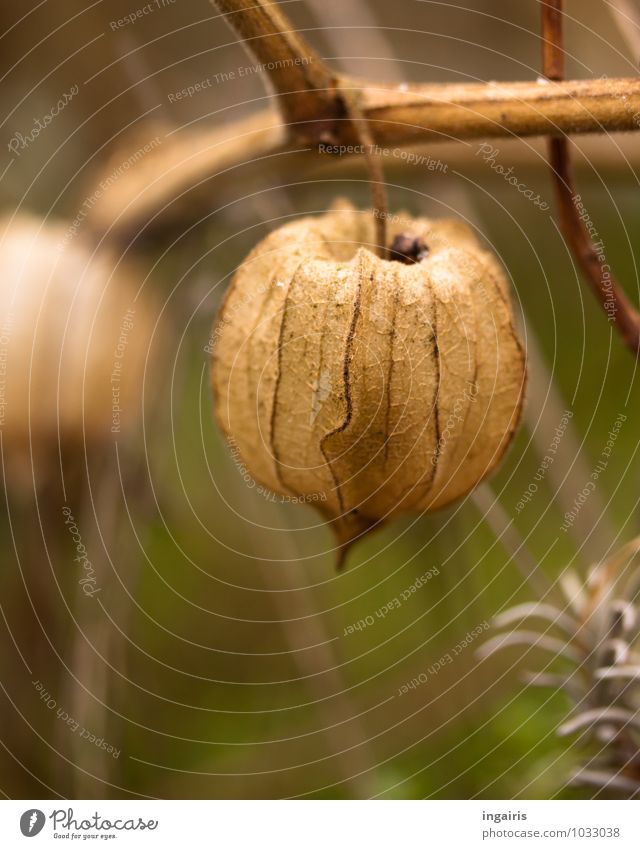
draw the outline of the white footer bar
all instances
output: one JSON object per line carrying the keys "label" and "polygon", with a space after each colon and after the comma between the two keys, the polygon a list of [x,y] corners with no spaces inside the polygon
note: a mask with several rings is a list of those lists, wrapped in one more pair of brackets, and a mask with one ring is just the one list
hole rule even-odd
{"label": "white footer bar", "polygon": [[174,801],[0,801],[0,847],[41,847],[74,845],[112,845],[121,849],[128,847],[172,847],[188,849],[203,847],[242,847],[262,849],[362,849],[395,849],[399,846],[416,847],[462,847],[466,849],[477,847],[536,847],[573,846],[639,849],[640,845],[640,802],[592,801],[532,801],[513,803],[499,801]]}

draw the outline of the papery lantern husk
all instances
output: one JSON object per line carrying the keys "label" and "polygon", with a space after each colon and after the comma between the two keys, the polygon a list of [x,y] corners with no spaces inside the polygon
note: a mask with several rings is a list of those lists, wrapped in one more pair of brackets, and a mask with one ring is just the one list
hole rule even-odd
{"label": "papery lantern husk", "polygon": [[46,469],[60,464],[59,451],[66,446],[73,449],[80,463],[86,450],[96,450],[128,431],[140,412],[147,355],[154,332],[156,310],[148,293],[139,294],[144,277],[137,265],[106,248],[97,250],[78,236],[70,237],[66,223],[47,223],[37,217],[25,214],[0,220],[0,327],[2,355],[2,372],[0,408],[5,453],[12,478],[30,485],[32,467],[46,477]]}
{"label": "papery lantern husk", "polygon": [[435,510],[466,494],[494,469],[507,447],[519,422],[525,381],[525,356],[514,326],[505,273],[493,255],[482,248],[469,227],[460,220],[413,219],[401,212],[388,220],[388,239],[407,232],[426,245],[424,259],[410,263],[384,260],[375,256],[373,215],[342,203],[323,215],[298,219],[277,229],[258,244],[238,270],[222,306],[214,332],[212,378],[217,419],[255,479],[273,491],[311,500],[331,523],[344,554],[349,543],[374,526],[399,514]]}

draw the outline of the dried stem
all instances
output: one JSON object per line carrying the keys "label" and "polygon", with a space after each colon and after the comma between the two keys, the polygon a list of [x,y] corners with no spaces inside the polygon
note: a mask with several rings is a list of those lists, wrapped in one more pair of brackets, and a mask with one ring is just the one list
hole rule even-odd
{"label": "dried stem", "polygon": [[388,202],[383,169],[380,158],[374,151],[375,144],[368,122],[361,109],[359,91],[353,91],[344,89],[340,92],[349,117],[357,132],[367,166],[371,191],[372,205],[374,213],[376,250],[378,256],[384,260],[388,257],[387,234]]}
{"label": "dried stem", "polygon": [[264,66],[277,96],[280,111],[285,122],[296,127],[301,124],[302,132],[306,122],[312,122],[313,128],[325,120],[332,120],[341,114],[339,100],[336,96],[335,89],[337,78],[300,34],[295,31],[287,17],[269,0],[212,0],[213,5],[220,10],[231,27],[243,39],[243,45],[254,58]]}
{"label": "dried stem", "polygon": [[382,259],[387,257],[386,232],[387,202],[383,170],[378,156],[373,152],[374,142],[367,117],[362,111],[360,85],[342,86],[340,76],[332,73],[306,41],[294,31],[286,17],[268,0],[211,0],[223,13],[231,26],[243,38],[245,46],[265,67],[277,96],[282,117],[289,125],[294,136],[306,141],[331,143],[337,141],[336,125],[345,118],[349,120],[363,150],[370,179],[372,199],[375,215],[377,253]]}
{"label": "dried stem", "polygon": [[541,0],[542,10],[543,72],[548,79],[556,82],[564,79],[565,57],[562,41],[562,0]]}
{"label": "dried stem", "polygon": [[[88,215],[88,227],[96,233],[118,238],[135,236],[143,229],[150,235],[178,221],[181,225],[197,211],[211,208],[208,180],[257,159],[268,159],[323,142],[346,146],[357,144],[363,126],[372,144],[384,148],[478,138],[637,130],[640,107],[640,80],[633,78],[537,83],[388,85],[374,84],[332,72],[294,29],[284,14],[268,0],[213,0],[215,4],[265,69],[275,90],[278,106],[221,128],[185,131],[168,135],[159,146],[105,189],[101,184],[109,173],[99,174],[95,185],[89,186],[87,196],[97,198]],[[589,241],[575,224],[575,212],[572,208],[572,182],[563,140],[551,142],[566,235],[592,280],[597,273],[596,291],[604,298],[598,263]],[[562,77],[562,51],[556,49],[553,35],[561,10],[556,2],[542,7],[551,37],[545,40],[545,64],[551,77]],[[615,285],[616,323],[631,347],[638,350],[638,322],[625,296]],[[361,120],[351,120],[345,101],[344,91],[355,91]],[[140,139],[132,138],[127,149],[116,150],[109,167],[127,161]],[[383,205],[379,191],[374,206]],[[372,186],[381,182],[379,173]]]}
{"label": "dried stem", "polygon": [[[610,79],[546,84],[527,83],[481,84],[433,84],[412,86],[405,91],[390,87],[365,85],[360,90],[360,106],[375,144],[383,148],[478,138],[542,136],[554,132],[581,133],[639,129],[633,117],[640,109],[640,79]],[[97,232],[137,233],[143,226],[153,231],[170,216],[178,217],[181,207],[173,202],[198,185],[210,209],[210,191],[207,180],[233,168],[272,154],[300,149],[300,139],[293,139],[275,110],[268,108],[240,121],[203,130],[188,129],[171,135],[106,189],[96,190],[113,169],[139,150],[140,137],[130,138],[127,147],[116,150],[102,174],[86,190],[87,196],[99,198],[88,215],[89,225]],[[358,141],[348,117],[333,122],[330,137],[334,144],[352,145]],[[195,208],[192,200],[181,210],[187,215]],[[343,89],[349,84],[344,78],[341,83]],[[322,123],[325,133],[329,125]]]}
{"label": "dried stem", "polygon": [[[126,151],[116,151],[110,158],[96,182],[98,189],[89,187],[88,197],[100,197],[88,215],[89,228],[97,234],[108,233],[110,237],[128,239],[139,234],[143,228],[153,233],[163,229],[169,219],[184,222],[194,210],[191,192],[194,188],[205,197],[209,208],[211,192],[209,181],[244,164],[291,149],[283,126],[277,114],[269,109],[226,126],[205,130],[192,130],[167,136],[162,144],[141,159],[137,156],[136,167],[128,169],[116,182],[108,177],[129,158]],[[140,137],[131,140],[129,153],[140,149]]]}
{"label": "dried stem", "polygon": [[[578,211],[575,200],[577,195],[571,162],[568,139],[564,135],[551,137],[548,144],[550,161],[558,203],[561,229],[579,265],[599,300],[610,321],[614,323],[624,342],[636,356],[640,356],[640,315],[633,306],[607,266],[603,264]],[[562,0],[542,0],[543,72],[550,81],[559,82],[564,77],[564,53],[562,41]]]}

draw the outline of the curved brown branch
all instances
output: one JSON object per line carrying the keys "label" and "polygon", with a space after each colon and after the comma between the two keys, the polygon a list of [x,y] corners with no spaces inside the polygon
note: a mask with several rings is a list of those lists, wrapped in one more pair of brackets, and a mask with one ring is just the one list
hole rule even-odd
{"label": "curved brown branch", "polygon": [[231,27],[242,38],[244,47],[262,66],[267,73],[278,99],[278,106],[285,122],[294,127],[312,121],[316,126],[320,121],[333,119],[341,115],[339,98],[336,93],[337,75],[333,74],[313,49],[300,34],[295,31],[286,16],[269,0],[211,0],[212,4],[220,10]]}
{"label": "curved brown branch", "polygon": [[[576,204],[579,197],[575,187],[567,136],[556,136],[549,139],[549,157],[558,203],[561,229],[579,265],[593,289],[610,321],[615,325],[625,343],[636,356],[640,356],[640,316],[611,272],[608,263],[603,258],[602,251],[595,248]],[[543,73],[552,81],[560,81],[564,74],[564,52],[562,42],[562,0],[541,0],[543,51]]]}
{"label": "curved brown branch", "polygon": [[[210,179],[233,171],[237,167],[290,148],[286,132],[276,112],[267,110],[228,125],[204,130],[190,130],[166,136],[161,144],[139,159],[140,138],[132,139],[129,150],[119,149],[111,157],[93,186],[88,187],[87,198],[98,198],[91,206],[87,219],[88,228],[97,235],[108,234],[110,238],[133,238],[144,228],[151,232],[164,229],[168,223],[178,220],[183,223],[195,220],[207,208],[212,208]],[[131,149],[136,160],[135,167],[122,172],[123,165],[131,160]],[[195,205],[191,190],[195,187],[202,201]]]}

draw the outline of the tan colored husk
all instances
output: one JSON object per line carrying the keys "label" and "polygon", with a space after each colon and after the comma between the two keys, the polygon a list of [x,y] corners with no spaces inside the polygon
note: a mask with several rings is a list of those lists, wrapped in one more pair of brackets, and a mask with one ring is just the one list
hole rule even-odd
{"label": "tan colored husk", "polygon": [[331,522],[344,552],[352,540],[382,521],[405,512],[436,510],[468,492],[495,467],[505,450],[519,421],[525,378],[525,358],[514,328],[505,275],[496,259],[481,247],[468,226],[458,220],[409,219],[403,212],[389,219],[388,238],[407,231],[422,238],[430,252],[421,262],[410,264],[380,259],[373,254],[373,216],[342,202],[324,215],[299,219],[274,231],[256,246],[237,272],[222,307],[215,331],[212,376],[217,419],[257,480],[276,492],[309,497]]}
{"label": "tan colored husk", "polygon": [[49,224],[34,216],[23,215],[0,220],[0,330],[2,337],[2,395],[0,407],[4,447],[9,471],[29,479],[31,465],[43,468],[58,463],[58,445],[76,445],[79,460],[84,448],[96,447],[126,431],[140,411],[145,362],[156,320],[149,296],[136,297],[143,278],[136,265],[104,250],[94,254],[93,248],[78,237],[69,240],[65,223]]}

